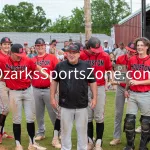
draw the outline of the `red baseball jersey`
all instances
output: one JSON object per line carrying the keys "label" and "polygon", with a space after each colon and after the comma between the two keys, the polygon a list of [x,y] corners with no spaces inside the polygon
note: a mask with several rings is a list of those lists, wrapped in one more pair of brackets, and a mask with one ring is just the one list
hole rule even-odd
{"label": "red baseball jersey", "polygon": [[110,60],[110,58],[108,54],[104,52],[103,51],[99,53],[94,55],[89,53],[88,51],[84,50],[80,52],[80,59],[83,60],[87,61],[91,66],[93,69],[94,67],[94,72],[96,79],[98,87],[99,86],[105,85],[105,71],[112,70],[112,64]]}
{"label": "red baseball jersey", "polygon": [[[42,68],[46,68],[44,69],[49,75],[51,71],[53,71],[58,62],[58,60],[55,55],[51,54],[45,54],[45,55],[41,57],[37,56],[31,59],[35,62],[34,63],[42,67]],[[41,79],[46,77],[44,77],[44,76],[40,74],[40,72],[35,73],[40,77],[38,79],[37,77],[34,73],[33,76],[32,85],[35,87],[39,88],[42,87],[50,87],[50,80],[48,79]]]}
{"label": "red baseball jersey", "polygon": [[[8,55],[7,55],[1,52],[1,49],[0,51],[0,56],[2,59],[6,59],[5,58],[10,56]],[[1,81],[5,82],[3,78],[0,80]]]}
{"label": "red baseball jersey", "polygon": [[[128,65],[129,59],[127,55],[122,55],[118,57],[116,63],[117,64],[122,65],[126,65],[128,68]],[[120,87],[121,86],[125,88],[126,86],[126,84],[124,83],[120,83]]]}
{"label": "red baseball jersey", "polygon": [[[16,90],[28,88],[31,84],[31,76],[28,75],[32,75],[32,72],[35,71],[37,67],[37,66],[32,60],[27,57],[23,57],[19,60],[21,61],[14,61],[10,56],[5,58],[0,57],[0,68],[1,68],[4,75],[4,79],[7,87],[13,90]],[[31,71],[31,74],[28,73],[30,73]]]}
{"label": "red baseball jersey", "polygon": [[[132,71],[131,72],[130,74],[132,79],[135,80],[139,81],[144,80],[150,80],[149,76],[150,68],[150,56],[148,56],[144,58],[139,58],[139,56],[134,56],[130,58],[128,65],[128,71]],[[132,85],[134,86],[130,86],[130,89],[133,91],[141,92],[150,91],[150,85]]]}

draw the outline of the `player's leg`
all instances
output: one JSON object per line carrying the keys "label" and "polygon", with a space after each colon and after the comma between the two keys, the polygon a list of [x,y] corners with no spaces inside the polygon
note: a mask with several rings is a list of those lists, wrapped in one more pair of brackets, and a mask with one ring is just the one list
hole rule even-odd
{"label": "player's leg", "polygon": [[137,96],[139,108],[141,112],[141,120],[140,118],[141,126],[141,131],[140,146],[139,150],[147,150],[147,144],[149,140],[150,136],[150,92],[147,92],[143,93],[138,93]]}
{"label": "player's leg", "polygon": [[100,86],[99,85],[98,90],[97,104],[94,110],[94,116],[96,123],[96,139],[95,148],[98,149],[102,147],[102,141],[104,129],[104,113],[105,109],[106,97],[105,88],[104,86]]}
{"label": "player's leg", "polygon": [[0,143],[2,143],[2,136],[8,138],[13,138],[13,137],[9,135],[5,132],[4,131],[4,127],[6,118],[9,112],[9,104],[8,91],[9,91],[7,87],[6,86],[5,82],[0,81],[0,112],[1,110],[0,115]]}
{"label": "player's leg", "polygon": [[135,129],[136,115],[138,111],[137,99],[137,95],[133,92],[130,92],[130,96],[127,103],[126,117],[124,123],[124,130],[126,134],[126,139],[127,143],[125,148],[123,149],[126,150],[133,150],[134,148],[135,131]]}
{"label": "player's leg", "polygon": [[89,104],[87,110],[88,108],[88,128],[87,126],[88,130],[87,129],[88,137],[88,150],[92,150],[94,147],[94,143],[93,139],[94,135],[93,137],[94,132],[93,123],[93,111],[90,106],[90,102],[92,98],[92,93],[90,89],[90,86],[88,89],[88,94]]}
{"label": "player's leg", "polygon": [[77,150],[87,150],[87,143],[88,145],[87,136],[87,132],[88,116],[88,112],[87,108],[82,108],[84,109],[76,109],[75,116],[76,127],[77,133]]}
{"label": "player's leg", "polygon": [[115,105],[115,115],[114,130],[114,137],[113,135],[114,139],[110,142],[110,145],[116,145],[120,143],[121,141],[120,142],[121,134],[121,126],[123,113],[125,100],[124,93],[124,88],[119,85],[118,84],[116,92]]}
{"label": "player's leg", "polygon": [[56,119],[54,127],[54,132],[52,142],[52,146],[54,146],[56,148],[61,148],[61,144],[59,140],[59,136],[61,136],[60,133],[61,133],[60,120],[61,116],[60,118],[61,113],[60,115],[61,107],[58,107],[56,114],[57,118],[56,116]]}
{"label": "player's leg", "polygon": [[42,92],[42,89],[38,89],[33,87],[33,91],[35,103],[36,121],[37,121],[38,129],[37,131],[35,140],[41,140],[45,138],[45,126],[44,121],[45,105],[43,97],[44,97],[44,96]]}
{"label": "player's leg", "polygon": [[47,109],[50,119],[53,125],[55,124],[56,118],[56,110],[53,109],[50,103],[50,89],[44,89],[43,92],[43,99]]}
{"label": "player's leg", "polygon": [[22,91],[10,90],[9,93],[10,103],[10,107],[12,112],[13,120],[13,131],[16,144],[16,149],[18,148],[22,149],[21,142],[21,127],[22,111],[22,97],[23,99]]}
{"label": "player's leg", "polygon": [[70,150],[72,149],[71,134],[73,126],[75,111],[75,109],[68,109],[61,107],[61,134],[62,138],[61,139],[61,143],[62,145],[61,150]]}
{"label": "player's leg", "polygon": [[141,133],[140,146],[139,150],[148,150],[147,147],[146,148],[148,141],[149,143],[150,133],[150,116],[141,116],[141,120],[140,118],[141,124],[141,130],[142,132]]}
{"label": "player's leg", "polygon": [[31,88],[31,87],[27,89],[28,90],[23,91],[24,96],[24,100],[23,103],[26,117],[27,125],[27,129],[29,137],[29,145],[28,150],[32,150],[33,148],[33,150],[36,149],[34,150],[39,149],[46,150],[46,148],[42,147],[38,144],[35,141],[35,126],[34,122],[35,118],[35,101],[33,97],[33,92]]}

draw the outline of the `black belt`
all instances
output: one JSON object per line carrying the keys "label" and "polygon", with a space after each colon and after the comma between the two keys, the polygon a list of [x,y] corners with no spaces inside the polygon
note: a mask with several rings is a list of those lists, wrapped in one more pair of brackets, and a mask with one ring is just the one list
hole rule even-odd
{"label": "black belt", "polygon": [[49,89],[51,87],[35,87],[33,88],[42,89]]}
{"label": "black belt", "polygon": [[21,89],[9,89],[12,90],[20,91],[24,91],[29,88],[30,88],[31,84],[29,87]]}
{"label": "black belt", "polygon": [[130,90],[137,93],[145,93],[150,91],[136,91]]}

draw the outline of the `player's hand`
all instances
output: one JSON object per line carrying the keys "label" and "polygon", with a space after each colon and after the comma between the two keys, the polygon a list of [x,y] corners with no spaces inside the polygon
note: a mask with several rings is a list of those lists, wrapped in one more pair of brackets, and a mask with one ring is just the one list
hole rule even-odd
{"label": "player's hand", "polygon": [[50,102],[53,108],[56,109],[58,108],[58,101],[55,99],[51,99]]}
{"label": "player's hand", "polygon": [[91,109],[94,109],[95,108],[97,103],[96,99],[92,99],[90,105]]}
{"label": "player's hand", "polygon": [[111,80],[110,83],[112,85],[118,85],[121,84],[117,81],[115,81]]}
{"label": "player's hand", "polygon": [[130,80],[129,83],[131,85],[139,85],[140,81],[132,80]]}
{"label": "player's hand", "polygon": [[125,98],[129,98],[130,94],[129,95],[129,91],[125,91],[124,94]]}

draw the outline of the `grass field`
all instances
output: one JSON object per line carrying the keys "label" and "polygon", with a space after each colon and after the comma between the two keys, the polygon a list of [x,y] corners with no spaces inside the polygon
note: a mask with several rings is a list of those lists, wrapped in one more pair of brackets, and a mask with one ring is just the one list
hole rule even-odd
{"label": "grass field", "polygon": [[[107,92],[107,100],[105,110],[105,128],[103,140],[103,149],[106,150],[122,150],[124,146],[126,143],[125,139],[125,135],[126,134],[122,133],[122,142],[120,145],[116,146],[109,146],[109,142],[111,141],[113,137],[114,121],[114,111],[115,107],[114,106],[115,92]],[[45,140],[39,142],[40,144],[41,145],[47,147],[47,150],[56,150],[51,146],[51,142],[53,134],[53,128],[47,113],[47,111],[45,116],[46,132],[46,139],[43,139]],[[22,127],[22,133],[21,137],[23,148],[24,146],[24,150],[27,150],[28,144],[28,137],[26,129],[26,126],[24,114],[23,112]],[[6,139],[4,139],[2,145],[0,145],[0,150],[14,150],[15,148],[15,144],[14,140]],[[5,129],[9,134],[13,134],[12,131],[12,118],[11,113],[10,113],[6,121],[6,124]],[[74,127],[72,134],[72,138],[73,146],[72,150],[76,150],[76,134],[75,129]],[[136,146],[136,150],[138,150],[140,135],[136,135],[135,146]],[[140,125],[139,124],[139,114],[137,117],[137,122],[136,126]],[[150,149],[150,146],[149,147]]]}

